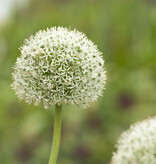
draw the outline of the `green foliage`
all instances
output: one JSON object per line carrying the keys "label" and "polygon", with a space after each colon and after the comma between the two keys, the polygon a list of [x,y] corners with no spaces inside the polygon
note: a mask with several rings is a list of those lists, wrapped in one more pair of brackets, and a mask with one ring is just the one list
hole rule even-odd
{"label": "green foliage", "polygon": [[12,67],[20,53],[18,49],[22,44],[24,39],[37,32],[38,30],[53,26],[65,26],[74,28],[85,33],[98,47],[103,53],[105,61],[107,73],[107,80],[106,89],[102,98],[97,102],[91,105],[89,109],[85,110],[80,110],[75,106],[64,106],[63,115],[63,121],[62,138],[59,159],[58,163],[69,164],[78,164],[82,163],[89,164],[107,164],[110,162],[115,143],[121,132],[128,128],[130,124],[156,114],[156,77],[155,75],[156,69],[156,3],[151,0],[131,0],[127,1],[121,0],[76,0],[43,0],[35,0],[30,2],[29,6],[21,10],[17,8],[13,14],[10,21],[4,28],[0,27],[0,124],[0,163],[9,164],[19,164],[23,163],[28,164],[39,164],[48,163],[48,159],[50,153],[54,111],[46,111],[39,107],[34,107],[23,102],[19,102],[10,87]]}

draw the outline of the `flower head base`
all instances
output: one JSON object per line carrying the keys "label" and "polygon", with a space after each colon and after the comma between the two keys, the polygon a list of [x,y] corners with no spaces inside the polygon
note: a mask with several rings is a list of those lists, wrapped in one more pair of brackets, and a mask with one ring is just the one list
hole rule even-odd
{"label": "flower head base", "polygon": [[146,120],[136,124],[136,125],[130,127],[130,129],[126,132],[123,133],[120,138],[117,145],[117,151],[118,152],[114,153],[111,164],[156,164],[156,117],[154,117],[154,118]]}
{"label": "flower head base", "polygon": [[32,103],[32,102],[36,105],[43,104],[45,108],[49,108],[53,105],[70,104],[74,104],[81,105],[86,107],[88,102],[96,100],[102,93],[103,89],[105,85],[106,75],[105,77],[104,63],[101,54],[93,43],[92,41],[88,40],[84,34],[79,32],[75,30],[71,31],[66,28],[60,27],[53,27],[53,28],[41,31],[39,31],[36,35],[31,37],[25,41],[24,45],[20,48],[21,52],[21,56],[18,58],[14,67],[12,88],[14,89],[20,100],[24,100],[28,103]]}

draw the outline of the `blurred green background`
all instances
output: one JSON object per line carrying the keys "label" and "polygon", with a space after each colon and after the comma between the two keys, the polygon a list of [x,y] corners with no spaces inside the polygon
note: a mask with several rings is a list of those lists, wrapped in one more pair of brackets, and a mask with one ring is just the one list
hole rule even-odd
{"label": "blurred green background", "polygon": [[98,47],[103,53],[103,57],[105,61],[105,65],[107,72],[107,82],[103,97],[99,98],[97,102],[91,104],[89,108],[85,110],[79,108],[75,106],[64,106],[63,115],[63,120],[62,135],[60,151],[58,162],[60,164],[109,164],[112,154],[116,150],[114,146],[120,134],[125,130],[133,123],[154,115],[156,115],[156,0],[4,0],[0,0],[0,164],[47,164],[49,157],[51,147],[54,113],[54,108],[51,110],[44,110],[43,107],[35,107],[19,101],[11,89],[10,85],[12,81],[11,79],[12,67],[20,53],[19,48],[22,44],[24,39],[37,32],[38,30],[53,26],[64,26],[84,32]]}

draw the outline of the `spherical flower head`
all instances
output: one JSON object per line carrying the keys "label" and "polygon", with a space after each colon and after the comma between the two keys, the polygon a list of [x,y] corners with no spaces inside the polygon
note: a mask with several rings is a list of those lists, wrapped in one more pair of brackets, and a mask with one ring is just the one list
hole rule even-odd
{"label": "spherical flower head", "polygon": [[51,107],[53,105],[71,104],[76,104],[81,106],[86,107],[89,101],[94,101],[101,95],[105,85],[106,77],[104,67],[104,62],[101,53],[93,43],[92,41],[88,40],[86,36],[82,33],[75,30],[70,30],[66,28],[60,27],[52,27],[52,28],[45,30],[40,31],[33,36],[26,40],[25,39],[24,45],[20,48],[21,52],[21,56],[18,58],[14,67],[12,88],[13,88],[20,100],[25,100],[28,104],[33,102],[35,106],[36,105],[43,104],[46,109]]}
{"label": "spherical flower head", "polygon": [[138,123],[130,127],[130,129],[122,134],[118,142],[117,147],[117,152],[113,154],[113,156],[111,164],[156,164],[156,117],[150,119],[148,119]]}

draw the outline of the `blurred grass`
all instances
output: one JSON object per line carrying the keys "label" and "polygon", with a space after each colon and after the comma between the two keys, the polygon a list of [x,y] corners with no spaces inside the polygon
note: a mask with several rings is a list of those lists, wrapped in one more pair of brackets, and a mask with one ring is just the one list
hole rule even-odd
{"label": "blurred grass", "polygon": [[107,75],[107,84],[103,97],[99,98],[98,102],[93,103],[87,110],[78,109],[76,106],[64,106],[63,116],[62,140],[58,164],[78,164],[82,163],[89,164],[109,164],[113,150],[115,150],[114,145],[121,132],[128,128],[130,124],[156,114],[156,24],[156,5],[155,1],[149,0],[131,0],[127,1],[121,0],[116,1],[112,0],[56,0],[51,1],[49,0],[35,0],[29,2],[28,7],[22,8],[18,8],[14,2],[14,10],[12,11],[11,18],[5,26],[0,26],[0,122],[0,163],[9,164],[19,164],[23,163],[28,164],[42,164],[48,162],[51,145],[51,141],[53,125],[53,118],[54,108],[50,111],[43,110],[43,107],[34,107],[23,102],[19,102],[10,87],[12,67],[20,53],[18,49],[22,44],[24,39],[37,32],[38,30],[53,26],[66,26],[84,32],[98,47],[103,53]]}

